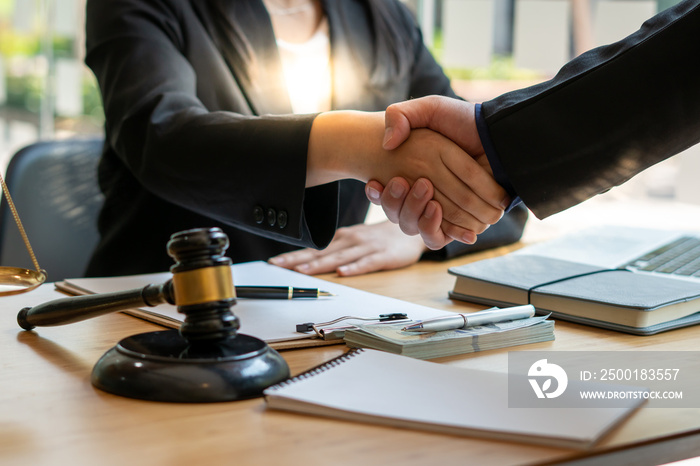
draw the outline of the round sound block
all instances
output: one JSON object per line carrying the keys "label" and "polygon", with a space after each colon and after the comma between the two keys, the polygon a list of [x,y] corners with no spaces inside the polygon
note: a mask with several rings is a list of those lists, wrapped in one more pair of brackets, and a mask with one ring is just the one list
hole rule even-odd
{"label": "round sound block", "polygon": [[289,377],[289,369],[284,359],[263,341],[251,336],[242,334],[217,342],[191,343],[184,339],[176,329],[139,334],[123,339],[116,346],[105,353],[95,366],[92,373],[92,384],[98,388],[117,395],[147,400],[171,402],[213,402],[238,400],[260,396],[264,389]]}

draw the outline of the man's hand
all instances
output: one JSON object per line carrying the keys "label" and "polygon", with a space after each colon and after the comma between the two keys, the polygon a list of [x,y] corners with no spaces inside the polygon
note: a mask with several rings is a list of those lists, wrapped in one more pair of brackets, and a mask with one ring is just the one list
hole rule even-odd
{"label": "man's hand", "polygon": [[[390,105],[385,112],[385,131],[383,147],[388,150],[393,150],[402,144],[410,135],[411,129],[426,128],[439,132],[454,142],[475,159],[486,156],[477,131],[473,103],[441,96],[429,96]],[[487,167],[488,163],[481,165]]]}

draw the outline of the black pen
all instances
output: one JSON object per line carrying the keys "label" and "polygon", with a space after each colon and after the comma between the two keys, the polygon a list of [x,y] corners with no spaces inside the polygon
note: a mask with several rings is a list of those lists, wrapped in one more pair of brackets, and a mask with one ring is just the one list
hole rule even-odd
{"label": "black pen", "polygon": [[235,290],[238,298],[269,299],[318,298],[324,296],[333,296],[333,294],[316,288],[299,288],[284,286],[236,286]]}

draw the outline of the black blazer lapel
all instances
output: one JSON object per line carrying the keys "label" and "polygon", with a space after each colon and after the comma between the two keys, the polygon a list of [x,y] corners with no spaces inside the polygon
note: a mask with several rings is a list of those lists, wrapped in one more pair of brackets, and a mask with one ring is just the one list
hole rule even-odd
{"label": "black blazer lapel", "polygon": [[[215,0],[211,1],[193,0],[193,6],[200,16],[246,98],[253,114],[288,114],[292,112],[281,63],[271,23],[267,12],[261,0]],[[250,51],[241,50],[240,41],[234,39],[235,34],[242,34],[250,46]]]}
{"label": "black blazer lapel", "polygon": [[332,103],[334,109],[349,109],[371,111],[377,110],[373,99],[368,97],[372,92],[370,78],[373,67],[375,47],[373,31],[368,27],[369,23],[367,19],[368,11],[363,2],[344,0],[324,0],[323,4],[329,23],[332,62],[333,98]]}

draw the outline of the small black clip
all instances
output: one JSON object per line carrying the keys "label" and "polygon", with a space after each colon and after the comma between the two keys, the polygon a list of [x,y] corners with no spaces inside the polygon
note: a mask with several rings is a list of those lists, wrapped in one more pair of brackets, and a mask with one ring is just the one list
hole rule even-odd
{"label": "small black clip", "polygon": [[380,314],[378,321],[382,322],[389,321],[402,320],[407,319],[407,314],[405,313],[393,313],[389,314]]}
{"label": "small black clip", "polygon": [[296,332],[303,333],[314,331],[319,337],[324,337],[322,327],[326,327],[337,323],[344,320],[378,321],[381,322],[403,320],[407,320],[407,314],[403,313],[393,313],[389,314],[381,314],[378,318],[370,317],[344,316],[328,322],[318,323],[309,322],[296,325]]}
{"label": "small black clip", "polygon": [[300,332],[302,333],[309,332],[314,330],[313,325],[314,327],[314,322],[306,322],[308,323],[297,324],[296,327],[296,332]]}

